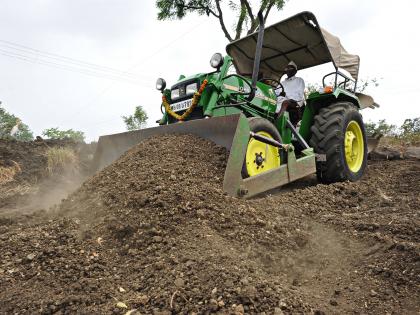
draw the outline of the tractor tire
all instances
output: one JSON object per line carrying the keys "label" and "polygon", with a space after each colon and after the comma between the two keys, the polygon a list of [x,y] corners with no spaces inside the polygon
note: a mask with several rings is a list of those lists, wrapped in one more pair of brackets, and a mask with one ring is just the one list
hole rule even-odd
{"label": "tractor tire", "polygon": [[314,152],[319,155],[316,164],[316,171],[318,180],[323,183],[330,183],[349,180],[350,181],[356,181],[360,179],[365,171],[367,163],[367,141],[362,116],[354,105],[349,102],[336,102],[327,107],[321,109],[318,114],[314,117],[314,123],[311,129],[312,135],[310,141],[310,145],[314,148]]}
{"label": "tractor tire", "polygon": [[[285,163],[286,155],[283,150],[280,150],[272,146],[270,146],[271,153],[273,153],[275,148],[276,155],[278,152],[279,161],[273,164],[264,164],[265,159],[262,166],[259,170],[248,171],[247,163],[255,163],[256,157],[253,159],[249,159],[249,152],[251,143],[256,140],[251,138],[248,143],[247,152],[242,169],[242,177],[245,178],[256,175],[255,172],[260,172],[272,169],[281,165]],[[265,136],[270,137],[279,142],[282,143],[282,139],[279,132],[273,124],[266,119],[257,117],[252,117],[248,119],[250,130],[255,133],[259,133]],[[263,158],[267,158],[264,155]],[[248,161],[246,160],[248,156]]]}

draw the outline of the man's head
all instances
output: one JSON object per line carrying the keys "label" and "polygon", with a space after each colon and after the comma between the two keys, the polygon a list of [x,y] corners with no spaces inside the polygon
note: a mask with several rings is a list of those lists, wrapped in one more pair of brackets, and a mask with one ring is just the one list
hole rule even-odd
{"label": "man's head", "polygon": [[297,66],[294,61],[290,61],[288,65],[285,67],[284,71],[286,74],[288,78],[293,77],[297,72]]}

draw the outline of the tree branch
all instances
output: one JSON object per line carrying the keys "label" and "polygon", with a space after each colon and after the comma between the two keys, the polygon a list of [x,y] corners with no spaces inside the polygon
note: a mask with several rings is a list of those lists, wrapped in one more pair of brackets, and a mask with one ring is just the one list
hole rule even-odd
{"label": "tree branch", "polygon": [[245,5],[245,6],[247,10],[248,15],[251,21],[251,26],[254,22],[255,24],[255,17],[252,11],[252,9],[248,1],[249,0],[241,0],[241,4]]}
{"label": "tree branch", "polygon": [[224,23],[222,11],[220,5],[220,0],[215,0],[216,4],[216,7],[218,12],[218,16],[219,22],[221,26],[223,33],[224,31],[225,36],[230,42],[234,40],[232,38],[231,36],[227,30],[225,25]]}
{"label": "tree branch", "polygon": [[237,24],[236,28],[236,32],[235,39],[236,40],[240,38],[242,31],[243,23],[245,19],[247,13],[245,5],[242,0],[241,2],[241,6],[240,13]]}
{"label": "tree branch", "polygon": [[184,5],[183,8],[187,10],[204,10],[209,13],[210,13],[217,18],[219,18],[219,14],[218,16],[209,6],[194,6]]}
{"label": "tree branch", "polygon": [[264,22],[267,18],[269,13],[275,2],[276,1],[272,0],[267,7],[264,17]]}
{"label": "tree branch", "polygon": [[[275,3],[275,0],[264,0],[261,2],[261,6],[259,10],[260,12],[261,10],[264,16],[264,21],[265,21],[271,9]],[[250,28],[247,34],[249,35],[255,31],[259,24],[257,18],[256,20],[255,18],[254,23],[252,23]],[[265,14],[264,12],[265,10]]]}

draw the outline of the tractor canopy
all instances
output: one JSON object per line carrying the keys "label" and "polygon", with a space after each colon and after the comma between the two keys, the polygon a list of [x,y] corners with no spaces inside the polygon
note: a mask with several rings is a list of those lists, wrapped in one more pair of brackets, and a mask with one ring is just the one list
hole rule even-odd
{"label": "tractor canopy", "polygon": [[[320,27],[318,21],[312,12],[303,12],[268,27],[264,31],[264,41],[262,47],[259,73],[259,77],[279,79],[283,73],[286,66],[290,61],[294,61],[298,66],[299,70],[331,62],[333,63],[336,69],[340,68],[349,72],[353,79],[357,80],[359,69],[360,58],[356,55],[349,54],[341,44],[339,38]],[[256,51],[256,47],[258,31],[241,39],[234,41],[227,45],[226,50],[228,54],[232,57],[237,73],[246,76],[250,76],[253,71],[254,58]]]}

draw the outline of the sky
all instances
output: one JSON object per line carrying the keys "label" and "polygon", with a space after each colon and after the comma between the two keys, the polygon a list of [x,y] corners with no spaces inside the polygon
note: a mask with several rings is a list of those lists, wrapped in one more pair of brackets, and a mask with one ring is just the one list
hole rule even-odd
{"label": "sky", "polygon": [[[74,129],[84,131],[88,141],[97,140],[99,136],[125,131],[125,127],[121,116],[133,114],[136,105],[142,105],[149,117],[148,126],[156,126],[155,120],[160,119],[160,92],[155,89],[156,78],[163,77],[170,87],[181,74],[188,75],[212,70],[209,64],[210,57],[216,52],[224,53],[227,42],[215,18],[191,14],[182,20],[158,21],[155,1],[129,0],[0,0],[0,9],[0,99],[2,107],[19,117],[39,136],[46,128]],[[357,54],[361,57],[360,78],[366,79],[379,78],[379,87],[370,86],[367,91],[381,107],[362,111],[365,121],[384,119],[399,126],[406,118],[420,117],[420,106],[418,102],[420,63],[418,56],[420,45],[416,22],[420,8],[420,1],[404,0],[392,3],[378,0],[361,1],[311,0],[288,0],[282,11],[272,11],[266,23],[267,26],[302,11],[310,11],[315,14],[321,26],[340,38],[343,46],[351,53]],[[318,67],[298,73],[307,82],[319,82],[330,68]],[[227,26],[233,27],[234,16],[227,15]]]}

